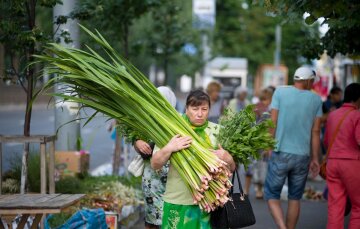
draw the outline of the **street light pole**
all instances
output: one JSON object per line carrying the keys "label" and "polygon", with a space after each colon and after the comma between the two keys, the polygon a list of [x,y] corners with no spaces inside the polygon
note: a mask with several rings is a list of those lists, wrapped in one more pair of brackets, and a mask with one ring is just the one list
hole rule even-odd
{"label": "street light pole", "polygon": [[274,55],[274,65],[276,70],[280,69],[279,68],[281,56],[281,38],[282,34],[281,27],[280,25],[276,25],[275,37],[276,43],[276,47]]}
{"label": "street light pole", "polygon": [[204,66],[203,73],[203,79],[210,77],[209,68],[209,62],[211,54],[211,49],[209,45],[208,38],[208,34],[205,32],[203,32],[202,35],[202,39],[203,57]]}
{"label": "street light pole", "polygon": [[[79,114],[79,104],[72,102],[61,102],[60,98],[55,98],[55,127],[58,131],[56,144],[55,146],[57,150],[62,150],[66,151],[73,150],[77,150],[77,143],[80,139],[80,121],[70,122],[78,118]],[[55,24],[54,27],[54,34],[56,40],[60,33],[64,31],[68,31],[70,35],[72,42],[67,44],[62,38],[60,44],[67,47],[80,48],[79,39],[79,28],[77,20],[68,19],[67,23],[59,26]],[[56,4],[53,10],[54,21],[56,21],[57,17],[63,15],[69,15],[71,11],[73,11],[76,6],[77,0],[67,0],[60,4]],[[57,84],[54,89],[56,93],[63,90],[68,85]]]}

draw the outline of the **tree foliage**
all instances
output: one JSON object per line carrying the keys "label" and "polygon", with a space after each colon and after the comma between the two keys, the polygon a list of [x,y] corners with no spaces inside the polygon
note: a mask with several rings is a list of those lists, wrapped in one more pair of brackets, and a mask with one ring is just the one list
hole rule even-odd
{"label": "tree foliage", "polygon": [[[175,0],[173,1],[166,1],[163,5],[152,12],[153,24],[151,28],[151,34],[149,38],[149,42],[151,53],[156,59],[159,64],[161,65],[165,75],[165,84],[168,85],[175,86],[174,77],[170,77],[169,70],[169,66],[173,69],[172,74],[176,68],[176,63],[189,61],[188,63],[181,66],[187,66],[188,68],[182,69],[182,74],[186,73],[192,75],[188,65],[193,61],[192,54],[186,54],[183,49],[186,44],[194,45],[199,44],[199,38],[197,32],[192,28],[191,17],[187,12],[191,11],[183,1],[179,0]],[[198,52],[193,55],[199,54]]]}
{"label": "tree foliage", "polygon": [[311,27],[304,24],[302,17],[295,18],[291,23],[283,24],[281,19],[272,14],[267,13],[264,7],[257,5],[249,4],[248,1],[226,0],[228,1],[217,1],[217,16],[216,27],[214,35],[214,55],[234,57],[244,57],[248,59],[249,63],[249,70],[251,74],[255,74],[257,68],[262,64],[274,62],[275,40],[275,29],[277,24],[282,25],[281,62],[287,66],[291,70],[298,67],[304,40],[306,37],[314,39],[318,39],[319,35],[317,25]]}
{"label": "tree foliage", "polygon": [[[41,53],[44,44],[53,39],[53,33],[45,33],[37,23],[37,16],[39,12],[53,10],[51,8],[62,1],[56,0],[3,0],[0,5],[0,42],[5,49],[5,56],[6,62],[3,58],[0,61],[5,62],[6,73],[2,80],[9,80],[22,86],[26,94],[26,106],[23,133],[24,136],[30,136],[30,127],[32,112],[32,101],[37,80],[35,79],[36,69],[36,65],[32,64],[34,60],[34,54]],[[23,169],[21,184],[21,192],[24,193],[27,185],[26,183],[29,146],[29,142],[24,145],[24,151],[22,159]],[[68,41],[68,34],[65,30],[61,35]],[[66,22],[67,18],[63,18],[63,20],[55,22],[59,25]]]}
{"label": "tree foliage", "polygon": [[313,24],[320,18],[324,18],[322,24],[328,24],[329,29],[320,40],[309,39],[306,43],[310,45],[304,50],[304,56],[311,58],[317,58],[326,50],[328,55],[332,56],[332,57],[339,53],[351,55],[360,55],[360,40],[358,39],[360,35],[360,2],[356,0],[349,0],[345,1],[341,0],[306,0],[302,1],[280,0],[266,0],[258,2],[262,5],[265,5],[268,10],[284,18],[289,21],[302,16],[306,13],[308,14],[305,21],[309,25]]}
{"label": "tree foliage", "polygon": [[[4,79],[8,80],[8,79],[15,83],[19,83],[23,88],[27,94],[26,101],[27,106],[25,114],[24,133],[25,137],[30,135],[31,107],[31,103],[33,96],[34,87],[36,86],[35,73],[35,65],[28,65],[34,60],[33,55],[41,52],[43,44],[53,39],[53,33],[45,33],[37,23],[37,18],[38,12],[49,10],[51,10],[54,5],[62,2],[58,0],[38,0],[40,1],[30,0],[26,1],[22,0],[4,0],[0,5],[0,43],[5,47],[6,59],[6,71]],[[68,34],[64,33],[60,35],[67,38]],[[63,22],[58,22],[58,24],[63,23]]]}
{"label": "tree foliage", "polygon": [[163,0],[84,0],[72,14],[75,17],[81,20],[88,20],[92,26],[102,31],[106,36],[114,38],[117,41],[121,42],[123,56],[129,57],[130,53],[129,46],[129,41],[130,29],[135,20],[147,13],[154,7],[159,7],[163,2]]}
{"label": "tree foliage", "polygon": [[[175,88],[176,77],[185,74],[192,75],[201,68],[200,48],[198,47],[200,43],[199,34],[192,28],[191,19],[191,0],[182,1],[178,0],[174,1],[154,0],[141,1],[127,0],[112,0],[108,1],[98,0],[83,0],[79,6],[73,13],[81,22],[85,26],[98,29],[121,54],[125,56],[141,70],[147,72],[151,64],[156,64],[158,69],[166,69],[167,77],[165,84],[169,84]],[[195,47],[196,53],[191,54],[184,52],[184,45],[190,43]],[[82,35],[81,42],[87,44],[93,42]]]}

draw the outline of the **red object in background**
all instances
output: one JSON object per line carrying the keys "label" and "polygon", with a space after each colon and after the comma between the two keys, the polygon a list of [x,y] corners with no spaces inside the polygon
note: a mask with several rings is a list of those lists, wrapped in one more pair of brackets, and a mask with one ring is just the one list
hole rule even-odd
{"label": "red object in background", "polygon": [[106,221],[108,228],[109,229],[117,229],[118,227],[117,223],[118,223],[117,221],[118,217],[116,213],[114,213],[106,212]]}
{"label": "red object in background", "polygon": [[328,93],[329,77],[327,76],[320,76],[318,81],[313,84],[313,89],[322,99],[324,102],[327,99]]}

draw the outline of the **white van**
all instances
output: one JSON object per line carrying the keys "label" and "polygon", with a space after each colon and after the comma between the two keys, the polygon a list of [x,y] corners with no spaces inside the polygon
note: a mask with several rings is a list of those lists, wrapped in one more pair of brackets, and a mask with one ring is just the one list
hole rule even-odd
{"label": "white van", "polygon": [[223,86],[221,93],[221,98],[228,99],[232,98],[235,87],[240,86],[247,87],[248,63],[247,59],[245,58],[220,57],[216,57],[207,64],[205,72],[205,75],[203,79],[203,87],[206,88],[207,84],[212,81],[215,80],[221,83]]}

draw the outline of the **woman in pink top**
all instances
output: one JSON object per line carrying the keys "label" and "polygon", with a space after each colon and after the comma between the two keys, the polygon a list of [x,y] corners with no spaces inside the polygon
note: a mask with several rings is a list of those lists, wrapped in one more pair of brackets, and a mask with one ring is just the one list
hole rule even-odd
{"label": "woman in pink top", "polygon": [[327,122],[324,142],[327,147],[330,147],[327,166],[327,183],[329,191],[328,202],[328,218],[327,229],[344,229],[344,214],[347,196],[350,198],[352,205],[349,229],[360,229],[360,175],[359,177],[360,162],[360,83],[352,83],[346,87],[344,97],[344,104],[337,110],[330,113]]}

